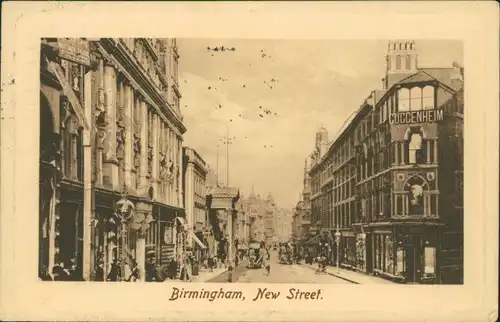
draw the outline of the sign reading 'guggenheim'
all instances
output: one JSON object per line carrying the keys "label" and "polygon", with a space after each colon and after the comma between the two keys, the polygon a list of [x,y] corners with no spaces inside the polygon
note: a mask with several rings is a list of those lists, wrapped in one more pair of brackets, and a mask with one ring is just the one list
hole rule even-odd
{"label": "sign reading 'guggenheim'", "polygon": [[415,111],[392,113],[389,117],[390,124],[401,124],[424,123],[433,123],[438,122],[443,120],[443,110],[421,110]]}

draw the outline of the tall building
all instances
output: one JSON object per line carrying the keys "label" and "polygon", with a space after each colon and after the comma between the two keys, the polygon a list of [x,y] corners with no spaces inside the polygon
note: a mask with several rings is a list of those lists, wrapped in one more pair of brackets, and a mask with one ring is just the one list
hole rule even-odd
{"label": "tall building", "polygon": [[388,46],[386,73],[382,90],[374,90],[332,142],[325,154],[317,145],[309,174],[312,180],[313,223],[320,227],[316,240],[330,236],[329,244],[339,230],[339,247],[332,248],[332,261],[339,259],[341,266],[405,283],[463,284],[463,114],[463,68],[455,63],[449,68],[422,68],[418,67],[416,43],[412,41],[393,41]]}
{"label": "tall building", "polygon": [[183,163],[184,167],[183,172],[184,179],[183,183],[184,197],[184,205],[186,213],[186,220],[188,228],[188,232],[191,238],[186,241],[187,247],[194,251],[196,259],[201,259],[205,254],[209,244],[210,227],[206,205],[207,185],[206,181],[208,172],[208,168],[206,163],[200,155],[195,150],[188,147],[183,147],[183,152],[184,158]]}
{"label": "tall building", "polygon": [[276,233],[276,242],[289,242],[292,238],[293,212],[287,209],[279,209],[277,214]]}
{"label": "tall building", "polygon": [[[94,269],[100,261],[104,262],[104,273],[107,274],[114,259],[138,263],[143,281],[146,256],[160,264],[182,251],[182,219],[184,215],[182,183],[182,135],[186,131],[179,105],[180,95],[177,70],[179,55],[175,39],[130,38],[103,38],[92,41],[82,38],[42,38],[40,76],[40,151],[39,274],[49,273],[54,265],[75,260],[83,279],[92,280]],[[117,206],[124,207],[129,203],[116,203],[125,195],[135,209],[131,217],[117,217]]]}
{"label": "tall building", "polygon": [[276,242],[275,237],[277,232],[276,225],[276,220],[278,208],[271,193],[269,193],[264,203],[265,210],[264,219],[264,229],[265,241],[268,246]]}

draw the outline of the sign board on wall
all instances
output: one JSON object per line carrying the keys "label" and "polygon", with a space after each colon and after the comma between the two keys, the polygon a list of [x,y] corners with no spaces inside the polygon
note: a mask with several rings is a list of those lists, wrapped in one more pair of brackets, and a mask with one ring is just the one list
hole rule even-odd
{"label": "sign board on wall", "polygon": [[433,109],[431,110],[423,110],[415,111],[401,112],[393,113],[389,115],[389,120],[390,124],[403,124],[426,123],[435,123],[443,120],[443,109]]}
{"label": "sign board on wall", "polygon": [[90,48],[89,41],[85,39],[79,38],[58,38],[57,41],[58,55],[62,58],[75,63],[87,66],[90,66]]}

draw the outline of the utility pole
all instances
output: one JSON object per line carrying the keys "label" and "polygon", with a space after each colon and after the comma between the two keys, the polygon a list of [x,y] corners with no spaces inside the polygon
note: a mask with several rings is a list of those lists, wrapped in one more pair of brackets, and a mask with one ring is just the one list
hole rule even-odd
{"label": "utility pole", "polygon": [[219,184],[219,145],[217,144],[216,161],[216,185],[218,188]]}
{"label": "utility pole", "polygon": [[232,140],[233,141],[229,136],[229,130],[227,125],[226,128],[226,136],[222,137],[220,140],[225,146],[226,144],[226,187],[229,187],[229,145],[232,144]]}

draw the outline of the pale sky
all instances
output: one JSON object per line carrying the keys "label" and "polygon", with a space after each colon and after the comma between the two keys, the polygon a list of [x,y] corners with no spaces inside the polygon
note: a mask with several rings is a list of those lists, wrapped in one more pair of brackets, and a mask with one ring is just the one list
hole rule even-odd
{"label": "pale sky", "polygon": [[[344,122],[362,103],[372,90],[381,88],[388,41],[300,40],[178,39],[179,55],[179,80],[182,97],[180,103],[187,131],[184,137],[184,145],[197,150],[207,163],[216,169],[217,151],[219,149],[219,181],[226,183],[226,145],[217,146],[229,127],[229,137],[234,138],[233,144],[229,145],[229,185],[240,189],[241,194],[248,196],[253,185],[257,194],[266,197],[270,191],[281,208],[291,208],[295,206],[302,190],[303,171],[305,158],[313,151],[316,130],[323,125],[329,132],[329,139],[333,139]],[[462,43],[457,41],[417,41],[418,67],[450,67],[453,61],[463,64]],[[235,51],[214,52],[206,47],[235,47]],[[267,108],[271,114],[264,113]]]}

